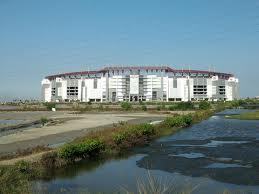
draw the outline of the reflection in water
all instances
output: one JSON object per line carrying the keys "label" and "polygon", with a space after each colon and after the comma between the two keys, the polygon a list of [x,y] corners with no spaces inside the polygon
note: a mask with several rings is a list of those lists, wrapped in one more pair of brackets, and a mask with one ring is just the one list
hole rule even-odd
{"label": "reflection in water", "polygon": [[[237,144],[248,143],[248,141],[222,141],[210,140],[209,143],[203,144],[173,144],[172,146],[188,147],[192,146],[193,147],[216,147],[220,146],[224,144]],[[195,143],[195,142],[196,141],[192,142]]]}
{"label": "reflection in water", "polygon": [[[259,121],[246,121],[226,119],[222,115],[226,113],[222,113],[207,120],[181,131],[174,135],[162,138],[152,143],[147,147],[135,149],[132,155],[121,158],[108,161],[99,160],[97,161],[83,161],[69,167],[49,172],[49,179],[45,181],[41,181],[36,184],[39,188],[44,188],[51,193],[59,193],[58,188],[65,188],[75,194],[79,191],[102,192],[112,193],[117,192],[122,187],[126,187],[130,191],[136,191],[136,182],[139,177],[145,177],[149,169],[154,176],[170,179],[177,185],[186,186],[184,185],[198,186],[193,193],[220,193],[226,189],[234,191],[251,191],[251,193],[259,193]],[[234,115],[235,111],[231,110]]]}
{"label": "reflection in water", "polygon": [[193,153],[189,153],[177,154],[170,154],[167,156],[179,157],[183,157],[191,159],[197,158],[201,158],[205,157],[205,155],[201,153],[195,153],[191,152]]}
{"label": "reflection in water", "polygon": [[234,164],[220,163],[213,163],[203,168],[252,168],[252,166],[250,165],[246,165],[246,166],[238,164]]}

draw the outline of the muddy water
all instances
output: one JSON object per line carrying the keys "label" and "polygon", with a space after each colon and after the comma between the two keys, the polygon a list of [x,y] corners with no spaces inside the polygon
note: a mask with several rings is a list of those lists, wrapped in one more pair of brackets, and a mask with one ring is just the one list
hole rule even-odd
{"label": "muddy water", "polygon": [[173,188],[169,191],[191,191],[198,194],[207,193],[220,193],[227,190],[233,193],[259,193],[259,121],[246,121],[226,119],[224,116],[230,114],[237,114],[240,110],[227,110],[211,117],[209,119],[185,129],[174,135],[159,139],[147,147],[134,150],[130,155],[109,161],[103,161],[81,162],[69,167],[51,172],[48,180],[40,181],[35,184],[36,191],[53,193],[66,192],[72,193],[91,192],[99,192],[112,193],[126,190],[136,192],[136,183],[141,181],[145,182],[149,173],[154,177],[163,183],[169,185]]}

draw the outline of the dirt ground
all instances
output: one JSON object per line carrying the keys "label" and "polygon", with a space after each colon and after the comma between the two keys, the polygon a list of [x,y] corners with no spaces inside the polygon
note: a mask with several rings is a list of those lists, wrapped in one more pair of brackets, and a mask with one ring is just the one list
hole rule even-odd
{"label": "dirt ground", "polygon": [[[13,125],[29,123],[33,122],[42,118],[53,118],[64,117],[70,113],[66,111],[51,112],[53,111],[20,111],[14,112],[16,111],[9,111],[11,112],[3,111],[5,112],[0,112],[0,128],[2,127],[13,126]],[[5,121],[7,122],[4,122]],[[12,121],[14,122],[11,122]]]}
{"label": "dirt ground", "polygon": [[126,121],[130,123],[138,123],[156,121],[162,120],[167,116],[164,114],[152,114],[144,112],[139,113],[131,112],[127,113],[117,112],[91,113],[81,114],[72,114],[68,112],[48,112],[44,111],[42,112],[36,111],[38,112],[8,112],[0,113],[0,120],[7,119],[12,119],[23,120],[27,122],[39,119],[42,117],[53,118],[67,118],[66,122],[57,125],[51,126],[47,126],[31,128],[25,130],[17,131],[11,134],[0,136],[0,155],[4,155],[4,154],[33,147],[40,145],[48,146],[52,147],[56,147],[88,133],[93,130],[103,129],[121,121]]}

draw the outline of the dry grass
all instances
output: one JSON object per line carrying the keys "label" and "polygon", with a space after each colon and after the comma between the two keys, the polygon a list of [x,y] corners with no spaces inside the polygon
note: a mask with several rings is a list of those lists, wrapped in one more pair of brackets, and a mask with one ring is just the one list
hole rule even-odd
{"label": "dry grass", "polygon": [[[186,194],[199,193],[199,188],[207,182],[203,182],[199,184],[193,186],[190,184],[182,183],[181,185],[177,184],[176,183],[174,179],[169,179],[171,178],[165,177],[159,176],[159,177],[152,175],[150,171],[147,171],[147,177],[137,178],[136,185],[136,192],[134,192],[130,191],[127,187],[121,187],[119,193],[132,194],[136,193],[137,194]],[[253,192],[245,190],[230,190],[226,189],[221,192],[217,193],[220,194],[254,194]]]}
{"label": "dry grass", "polygon": [[[185,186],[184,188],[180,188],[179,185],[176,185],[173,179],[169,179],[168,177],[156,177],[149,172],[151,171],[148,171],[147,176],[143,178],[138,178],[136,184],[137,191],[136,192],[138,194],[190,194],[194,192],[198,187],[199,185],[192,187],[194,186]],[[122,193],[130,194],[135,193],[133,192],[128,190],[127,188],[123,187],[121,189]]]}
{"label": "dry grass", "polygon": [[24,150],[18,150],[17,152],[8,154],[9,155],[4,155],[0,156],[0,161],[15,159],[18,158],[16,159],[20,158],[36,154],[49,151],[53,149],[45,146],[38,145],[40,146],[36,146],[32,148],[22,149]]}

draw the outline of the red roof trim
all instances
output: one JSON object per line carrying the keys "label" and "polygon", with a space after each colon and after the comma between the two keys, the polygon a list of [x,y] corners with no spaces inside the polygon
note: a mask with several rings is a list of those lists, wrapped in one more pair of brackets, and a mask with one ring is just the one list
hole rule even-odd
{"label": "red roof trim", "polygon": [[106,67],[98,71],[90,71],[72,72],[59,74],[48,76],[47,75],[46,79],[54,79],[58,77],[70,76],[85,75],[90,75],[102,73],[105,73],[109,71],[126,70],[160,70],[162,69],[168,72],[177,73],[182,73],[189,74],[193,73],[198,74],[203,74],[216,75],[218,76],[227,78],[235,76],[233,74],[223,73],[210,71],[196,70],[190,70],[182,69],[184,70],[174,69],[168,66],[127,66],[125,67],[121,66],[116,66],[114,67]]}

